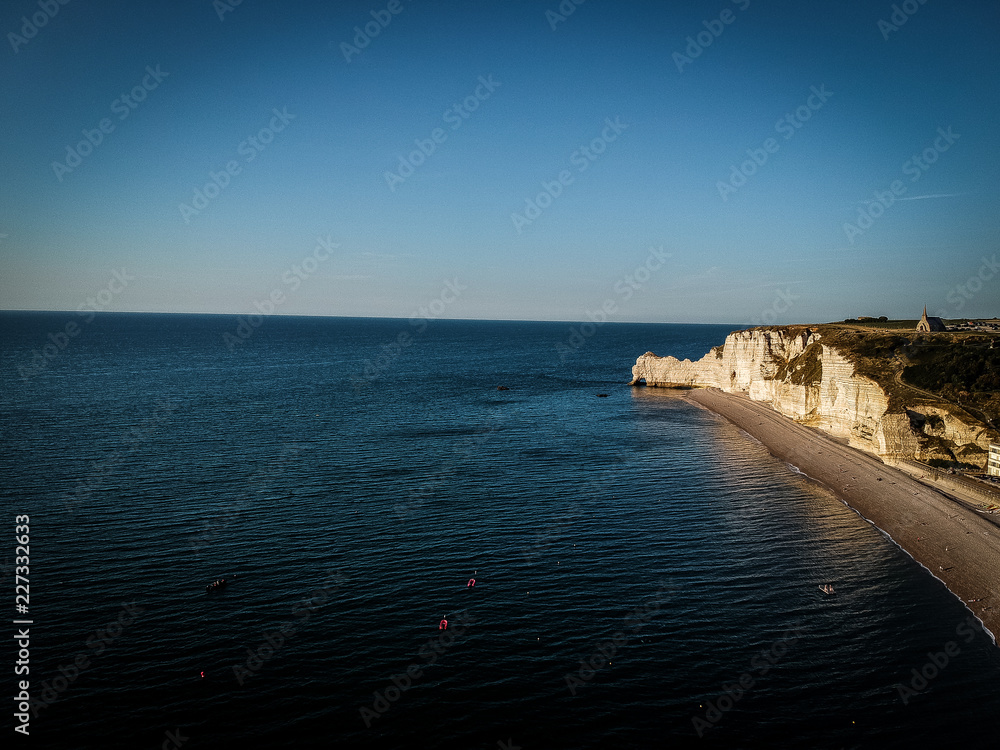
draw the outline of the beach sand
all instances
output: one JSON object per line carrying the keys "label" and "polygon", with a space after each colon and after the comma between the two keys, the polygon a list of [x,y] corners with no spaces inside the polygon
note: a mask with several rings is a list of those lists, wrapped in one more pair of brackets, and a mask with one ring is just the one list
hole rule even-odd
{"label": "beach sand", "polygon": [[883,463],[879,458],[852,448],[814,429],[798,424],[774,411],[768,404],[751,401],[748,397],[724,393],[716,389],[698,389],[688,393],[688,398],[725,418],[762,443],[773,454],[831,490],[852,508],[887,534],[905,551],[945,584],[979,618],[994,637],[1000,634],[1000,528],[989,520],[902,472]]}

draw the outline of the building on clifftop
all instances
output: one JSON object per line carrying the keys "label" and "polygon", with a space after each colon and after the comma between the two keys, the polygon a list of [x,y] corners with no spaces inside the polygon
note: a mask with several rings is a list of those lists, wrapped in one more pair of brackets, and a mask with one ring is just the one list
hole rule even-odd
{"label": "building on clifftop", "polygon": [[1000,477],[1000,445],[994,444],[990,444],[990,449],[987,468],[989,476],[993,476]]}
{"label": "building on clifftop", "polygon": [[919,332],[933,332],[946,331],[947,329],[941,318],[937,317],[928,317],[925,305],[922,317],[918,323],[916,329]]}

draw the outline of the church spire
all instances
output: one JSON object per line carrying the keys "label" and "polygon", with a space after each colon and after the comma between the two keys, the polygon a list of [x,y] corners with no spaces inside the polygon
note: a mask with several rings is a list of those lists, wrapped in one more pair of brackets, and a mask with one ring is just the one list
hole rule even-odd
{"label": "church spire", "polygon": [[945,331],[948,329],[947,328],[940,317],[928,317],[926,307],[926,305],[924,305],[923,313],[921,319],[918,323],[916,331],[924,332]]}

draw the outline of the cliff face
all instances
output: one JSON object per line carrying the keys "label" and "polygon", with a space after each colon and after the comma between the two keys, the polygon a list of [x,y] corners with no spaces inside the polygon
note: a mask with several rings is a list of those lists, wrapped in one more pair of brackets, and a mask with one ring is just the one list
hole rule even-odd
{"label": "cliff face", "polygon": [[853,363],[844,352],[822,342],[822,334],[814,328],[790,327],[786,328],[758,328],[731,333],[722,347],[717,347],[696,362],[647,353],[639,357],[633,369],[633,384],[667,387],[715,387],[726,392],[747,394],[751,400],[767,402],[783,415],[849,441],[850,445],[889,460],[912,457],[924,461],[932,458],[955,459],[984,467],[990,443],[990,432],[964,412],[944,401],[932,405],[925,400],[890,410],[890,397],[876,381],[858,374]]}

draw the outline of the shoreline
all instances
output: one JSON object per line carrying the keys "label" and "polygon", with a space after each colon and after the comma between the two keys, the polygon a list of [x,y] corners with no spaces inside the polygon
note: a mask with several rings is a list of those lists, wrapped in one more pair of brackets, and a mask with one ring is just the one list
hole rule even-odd
{"label": "shoreline", "polygon": [[688,392],[686,398],[732,423],[764,445],[770,453],[828,489],[852,509],[884,533],[907,554],[942,582],[982,624],[996,645],[1000,628],[1000,532],[994,524],[900,470],[885,464],[877,457],[850,447],[819,431],[794,422],[775,411],[767,403],[751,401],[747,396],[730,394],[714,389],[699,388]]}

